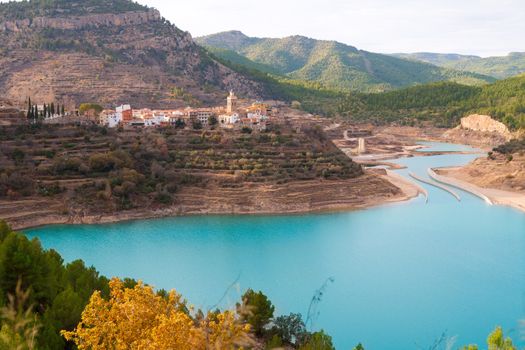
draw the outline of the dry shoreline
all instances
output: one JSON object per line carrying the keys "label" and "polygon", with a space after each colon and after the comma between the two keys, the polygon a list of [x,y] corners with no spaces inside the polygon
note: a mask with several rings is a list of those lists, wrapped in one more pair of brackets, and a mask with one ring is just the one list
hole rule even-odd
{"label": "dry shoreline", "polygon": [[[37,217],[27,221],[15,221],[10,223],[14,230],[21,230],[45,226],[56,225],[106,224],[129,221],[173,217],[215,215],[255,215],[260,216],[269,215],[274,216],[316,214],[340,212],[361,210],[408,201],[424,193],[424,189],[407,179],[392,172],[381,175],[373,175],[375,177],[388,182],[397,189],[396,193],[385,195],[376,194],[362,198],[349,198],[345,200],[340,198],[322,203],[300,203],[296,205],[276,206],[272,209],[268,208],[257,209],[252,206],[239,206],[227,209],[214,207],[210,208],[176,206],[155,210],[133,210],[108,214],[86,215],[79,213],[75,215],[63,215],[55,214]],[[340,186],[345,184],[339,183],[333,185]]]}
{"label": "dry shoreline", "polygon": [[453,171],[459,169],[456,167],[451,167],[449,168],[445,168],[433,169],[443,178],[444,178],[454,186],[469,192],[474,191],[480,193],[485,196],[488,197],[493,204],[512,207],[525,213],[525,194],[490,188],[486,188],[478,186],[461,178],[461,176]]}
{"label": "dry shoreline", "polygon": [[[415,182],[389,170],[375,169],[366,171],[362,177],[356,179],[332,181],[294,181],[284,185],[248,185],[235,189],[211,189],[193,188],[182,190],[176,205],[162,208],[144,208],[112,213],[89,213],[81,209],[64,209],[64,203],[54,203],[49,199],[29,199],[28,202],[41,202],[27,206],[21,200],[18,208],[5,209],[6,205],[10,205],[9,201],[0,201],[0,215],[8,221],[14,229],[19,230],[58,224],[101,224],[170,217],[209,215],[294,215],[335,212],[359,210],[408,201],[421,195],[428,196],[427,191]],[[437,155],[436,152],[429,153],[418,149],[423,147],[415,143],[414,139],[394,149],[382,149],[378,152],[361,157],[351,157],[356,161],[365,165],[384,165],[392,169],[400,168],[394,164],[384,161],[403,157]],[[337,146],[345,153],[350,156],[344,144]],[[11,213],[11,221],[4,213]],[[37,208],[35,213],[30,213]]]}
{"label": "dry shoreline", "polygon": [[[138,209],[108,214],[90,214],[80,211],[73,214],[61,214],[57,212],[38,213],[28,216],[19,211],[6,221],[16,230],[21,230],[49,225],[72,224],[103,224],[137,220],[185,216],[214,215],[295,215],[360,210],[395,203],[407,201],[416,197],[422,192],[419,187],[407,180],[399,180],[398,175],[380,174],[371,171],[357,179],[317,182],[295,182],[282,186],[258,186],[250,188],[222,190],[212,189],[187,189],[180,194],[181,203],[173,207],[154,209]],[[9,204],[5,201],[0,201],[0,211],[5,211]],[[18,204],[23,208],[24,202]]]}

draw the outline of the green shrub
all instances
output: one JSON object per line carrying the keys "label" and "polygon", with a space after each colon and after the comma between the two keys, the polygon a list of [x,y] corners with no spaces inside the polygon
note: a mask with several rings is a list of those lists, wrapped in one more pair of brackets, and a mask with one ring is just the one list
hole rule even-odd
{"label": "green shrub", "polygon": [[242,314],[244,321],[251,325],[256,335],[262,336],[266,326],[273,317],[273,315],[275,308],[267,297],[260,291],[255,293],[252,289],[248,289],[244,294],[242,298],[243,306],[247,309],[245,313]]}

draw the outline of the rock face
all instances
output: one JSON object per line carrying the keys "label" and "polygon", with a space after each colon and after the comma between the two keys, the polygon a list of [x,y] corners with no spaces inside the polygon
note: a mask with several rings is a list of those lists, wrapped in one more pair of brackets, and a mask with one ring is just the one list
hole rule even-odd
{"label": "rock face", "polygon": [[461,119],[461,128],[474,131],[485,132],[492,132],[500,134],[506,138],[510,139],[512,136],[511,132],[508,129],[504,124],[489,117],[491,116],[474,114],[467,117]]}
{"label": "rock face", "polygon": [[[118,6],[123,7],[135,6],[133,11],[123,10],[116,6],[107,11],[108,2],[87,2],[72,0],[63,3],[64,8],[47,8],[33,7],[33,2],[0,4],[0,95],[14,101],[17,106],[24,107],[28,97],[37,103],[48,103],[52,101],[72,107],[84,102],[97,102],[110,107],[120,103],[129,103],[138,107],[161,108],[205,105],[223,101],[227,90],[233,89],[241,96],[255,98],[264,97],[263,87],[217,62],[195,44],[190,34],[182,31],[165,20],[157,10],[146,8],[127,0],[118,0]],[[184,94],[173,94],[182,89]]]}
{"label": "rock face", "polygon": [[468,144],[478,147],[490,149],[491,148],[502,144],[513,138],[512,134],[504,124],[491,118],[490,116],[474,114],[461,119],[461,124],[455,128],[447,131],[441,136],[453,142]]}
{"label": "rock face", "polygon": [[34,29],[41,28],[48,28],[64,30],[76,30],[90,27],[111,26],[138,25],[147,23],[151,21],[158,21],[162,18],[159,11],[155,9],[151,9],[147,11],[139,11],[127,12],[119,14],[96,14],[76,17],[62,18],[36,17],[32,19],[27,19],[11,21],[0,23],[0,31],[13,31],[15,32],[30,28]]}

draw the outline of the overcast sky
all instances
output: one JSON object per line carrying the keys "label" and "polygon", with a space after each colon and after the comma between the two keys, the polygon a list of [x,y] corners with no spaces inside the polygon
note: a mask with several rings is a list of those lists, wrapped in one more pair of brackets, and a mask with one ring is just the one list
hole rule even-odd
{"label": "overcast sky", "polygon": [[139,2],[159,9],[162,15],[184,30],[189,31],[194,37],[234,29],[243,31],[246,35],[262,37],[280,37],[298,34],[320,39],[337,40],[365,50],[384,53],[428,51],[432,52],[473,54],[485,56],[503,55],[513,51],[525,51],[525,0],[318,0],[139,0]]}
{"label": "overcast sky", "polygon": [[194,37],[229,30],[239,30],[250,36],[265,37],[282,37],[297,34],[319,39],[336,40],[369,51],[385,53],[408,52],[431,52],[473,54],[483,56],[505,55],[510,52],[525,52],[525,0],[138,0],[138,2],[159,9],[163,16],[182,29],[191,33]]}

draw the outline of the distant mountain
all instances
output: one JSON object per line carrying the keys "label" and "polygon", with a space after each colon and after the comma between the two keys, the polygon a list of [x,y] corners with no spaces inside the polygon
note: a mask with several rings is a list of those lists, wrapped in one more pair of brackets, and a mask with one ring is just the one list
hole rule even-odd
{"label": "distant mountain", "polygon": [[163,18],[158,11],[127,0],[31,0],[31,1],[0,3],[0,95],[21,104],[30,96],[35,103],[48,103],[53,101],[73,106],[83,102],[96,102],[106,105],[121,103],[131,103],[136,106],[179,106],[205,104],[223,100],[226,89],[235,89],[238,94],[253,97],[264,96],[264,86],[214,60],[208,53],[195,43],[189,34],[180,30]]}
{"label": "distant mountain", "polygon": [[525,52],[516,52],[505,56],[484,58],[477,56],[453,54],[425,53],[401,54],[394,54],[393,56],[400,58],[416,60],[433,64],[443,67],[457,70],[473,72],[491,76],[502,79],[525,73]]}
{"label": "distant mountain", "polygon": [[[496,80],[491,77],[468,72],[461,72],[436,66],[431,64],[368,52],[334,41],[327,41],[317,40],[301,36],[293,36],[280,39],[249,37],[238,31],[230,31],[202,37],[196,38],[196,42],[212,50],[214,54],[225,60],[232,60],[236,63],[254,66],[254,64],[265,65],[267,73],[270,70],[293,79],[319,82],[330,88],[345,90],[355,90],[367,92],[380,92],[425,83],[439,81],[453,81],[471,85],[479,85]],[[243,56],[250,61],[242,63],[234,53]]]}

